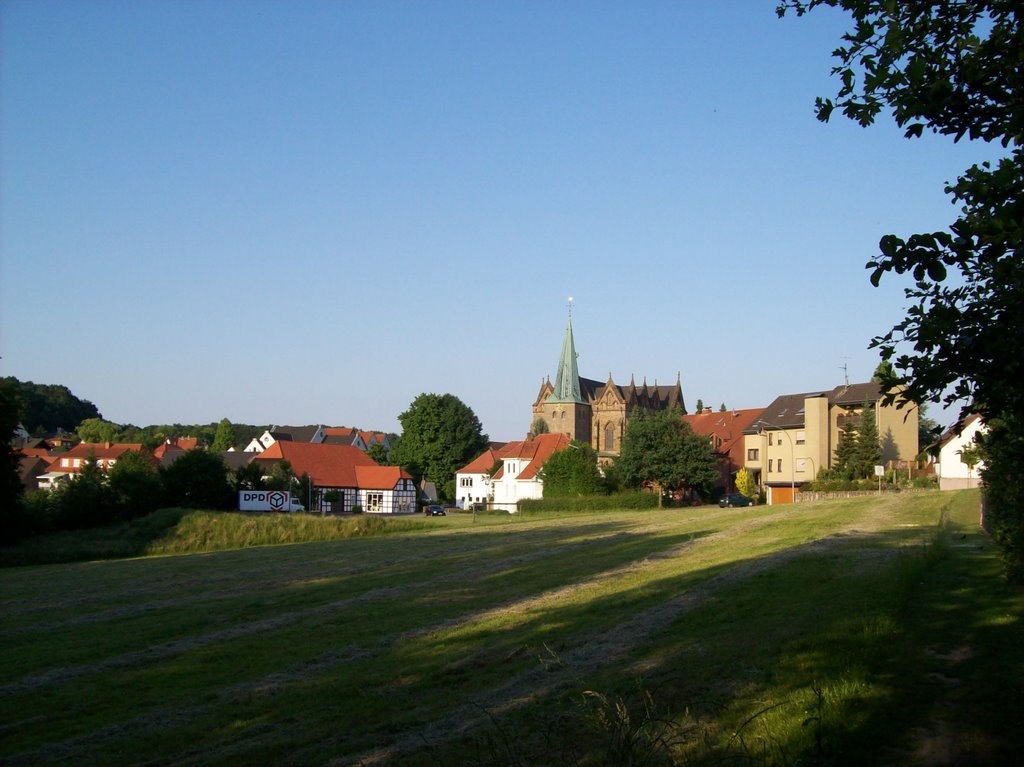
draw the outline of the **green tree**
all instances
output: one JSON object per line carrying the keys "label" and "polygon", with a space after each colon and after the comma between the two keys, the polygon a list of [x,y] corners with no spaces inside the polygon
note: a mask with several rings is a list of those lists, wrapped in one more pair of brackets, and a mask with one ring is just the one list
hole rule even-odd
{"label": "green tree", "polygon": [[3,509],[3,515],[0,519],[0,541],[12,541],[20,538],[23,533],[19,503],[23,488],[20,480],[19,465],[19,454],[12,448],[11,440],[19,422],[22,405],[17,392],[17,386],[8,379],[1,379],[0,384],[0,509]]}
{"label": "green tree", "polygon": [[536,436],[538,435],[550,433],[549,426],[544,418],[538,416],[531,426],[531,433]]}
{"label": "green tree", "polygon": [[844,479],[853,479],[857,473],[858,437],[856,425],[852,419],[847,419],[840,429],[837,446],[833,456],[832,473]]}
{"label": "green tree", "polygon": [[921,403],[919,411],[919,425],[918,432],[919,446],[922,453],[926,453],[932,446],[937,444],[942,432],[942,427],[934,419],[927,415],[928,406],[927,403]]}
{"label": "green tree", "polygon": [[97,417],[84,419],[78,426],[76,430],[77,435],[82,442],[93,443],[117,442],[121,429],[120,425]]}
{"label": "green tree", "polygon": [[13,387],[15,394],[21,403],[21,410],[19,417],[24,426],[36,435],[71,429],[85,419],[102,417],[93,403],[76,397],[66,386],[38,384],[28,381],[23,382],[14,377],[2,378],[6,385]]}
{"label": "green tree", "polygon": [[735,482],[737,491],[748,497],[757,499],[758,494],[758,489],[757,484],[752,473],[745,468],[741,468],[737,473]]}
{"label": "green tree", "polygon": [[874,467],[882,462],[882,452],[875,411],[873,403],[865,402],[862,408],[860,422],[857,429],[857,443],[855,463],[857,478],[866,478],[874,475]]}
{"label": "green tree", "polygon": [[55,495],[54,499],[56,522],[58,529],[82,529],[107,524],[115,520],[116,516],[113,496],[107,483],[105,474],[94,455],[89,455],[83,463],[80,472],[72,476],[54,491]]}
{"label": "green tree", "polygon": [[1024,422],[1016,415],[1005,418],[997,418],[987,421],[988,432],[977,437],[984,463],[980,473],[985,486],[985,525],[1000,548],[1007,575],[1013,581],[1024,581],[1024,524],[1021,519],[1024,512],[1024,483],[1020,479],[1020,474],[1014,474],[1005,467],[1021,464],[1021,457],[1024,453]]}
{"label": "green tree", "polygon": [[388,452],[384,445],[378,442],[373,442],[367,449],[366,454],[379,465],[388,465],[389,461],[389,457]]}
{"label": "green tree", "polygon": [[210,448],[211,452],[218,453],[225,452],[234,447],[235,441],[235,436],[234,429],[229,419],[225,418],[220,419]]}
{"label": "green tree", "polygon": [[123,454],[110,469],[108,473],[108,482],[115,516],[121,519],[128,519],[150,513],[159,507],[162,494],[162,483],[151,456],[135,451],[128,451]]}
{"label": "green tree", "polygon": [[404,430],[392,450],[391,463],[403,467],[418,480],[425,479],[435,483],[441,496],[446,499],[454,498],[454,472],[486,449],[488,442],[487,436],[483,434],[480,421],[470,408],[452,394],[424,394],[419,395],[398,419]]}
{"label": "green tree", "polygon": [[159,470],[164,490],[164,501],[166,505],[190,508],[215,509],[229,509],[235,506],[236,496],[228,479],[228,469],[219,455],[196,449],[188,451],[169,465]]}
{"label": "green tree", "polygon": [[276,490],[294,490],[297,480],[297,476],[291,464],[286,460],[282,460],[273,464],[270,469],[265,475],[263,481],[263,485],[265,489]]}
{"label": "green tree", "polygon": [[629,421],[622,442],[620,455],[614,464],[622,479],[628,486],[651,485],[658,489],[660,498],[667,491],[686,488],[705,494],[709,492],[719,478],[717,463],[706,438],[695,434],[686,422],[682,420],[680,410],[674,409],[652,413],[637,413]]}
{"label": "green tree", "polygon": [[871,380],[875,383],[882,384],[884,381],[892,379],[895,373],[892,363],[888,360],[883,360],[876,368]]}
{"label": "green tree", "polygon": [[266,489],[264,469],[256,461],[252,461],[234,471],[234,491]]}
{"label": "green tree", "polygon": [[544,484],[543,492],[545,498],[596,495],[606,493],[606,485],[598,467],[596,454],[589,444],[577,441],[573,441],[568,448],[553,453],[544,464],[540,471],[540,476]]}
{"label": "green tree", "polygon": [[979,413],[988,424],[1000,423],[986,438],[987,519],[1003,549],[1008,570],[1024,577],[1024,504],[1016,503],[1023,446],[1018,436],[1024,429],[1024,358],[1008,340],[1024,336],[1024,76],[1024,11],[1017,0],[785,0],[777,7],[780,16],[793,9],[799,16],[821,5],[839,7],[850,13],[855,23],[833,54],[837,60],[832,72],[840,79],[836,99],[817,98],[817,117],[826,122],[835,109],[866,127],[886,108],[909,139],[927,131],[959,140],[965,137],[1000,143],[1008,152],[997,161],[973,165],[946,189],[960,215],[944,231],[882,236],[878,255],[867,264],[875,286],[888,273],[912,276],[913,284],[904,290],[908,306],[904,320],[871,342],[895,367],[882,377],[889,401],[938,402],[961,405],[958,428],[969,413]]}
{"label": "green tree", "polygon": [[961,462],[968,466],[969,477],[971,477],[975,469],[981,461],[981,446],[976,442],[968,446],[966,446],[959,451]]}

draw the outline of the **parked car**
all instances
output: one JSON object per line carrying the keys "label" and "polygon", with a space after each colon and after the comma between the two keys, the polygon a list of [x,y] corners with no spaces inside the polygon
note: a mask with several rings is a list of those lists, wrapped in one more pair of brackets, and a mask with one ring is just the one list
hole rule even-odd
{"label": "parked car", "polygon": [[723,508],[730,507],[746,507],[755,505],[755,501],[751,498],[740,493],[732,493],[720,499],[719,506]]}
{"label": "parked car", "polygon": [[433,504],[427,507],[425,511],[426,515],[431,516],[446,516],[446,512],[444,508],[440,505]]}

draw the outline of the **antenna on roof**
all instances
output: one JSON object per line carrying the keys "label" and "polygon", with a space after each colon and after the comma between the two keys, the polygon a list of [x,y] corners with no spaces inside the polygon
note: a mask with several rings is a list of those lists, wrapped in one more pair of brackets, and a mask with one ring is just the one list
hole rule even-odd
{"label": "antenna on roof", "polygon": [[849,387],[848,370],[848,366],[845,361],[849,357],[841,357],[844,361],[840,367],[844,372],[844,380],[845,386]]}

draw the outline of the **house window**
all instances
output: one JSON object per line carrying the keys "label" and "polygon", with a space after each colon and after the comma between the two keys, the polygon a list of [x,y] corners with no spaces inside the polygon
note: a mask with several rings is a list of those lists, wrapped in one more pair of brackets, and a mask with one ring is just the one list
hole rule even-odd
{"label": "house window", "polygon": [[801,430],[796,432],[796,439],[795,441],[797,445],[801,445],[805,444],[805,432]]}
{"label": "house window", "polygon": [[466,487],[472,487],[473,481],[471,477],[460,477],[460,486],[465,488]]}
{"label": "house window", "polygon": [[66,468],[70,466],[70,459],[66,458],[62,458],[64,459],[61,459],[61,466]]}
{"label": "house window", "polygon": [[81,463],[81,460],[76,458],[77,459],[73,459],[73,467],[76,468],[80,467]]}
{"label": "house window", "polygon": [[768,445],[771,446],[773,445],[773,435],[770,431],[768,437]]}
{"label": "house window", "polygon": [[366,497],[367,503],[367,512],[379,512],[383,511],[383,492],[368,492]]}
{"label": "house window", "polygon": [[783,471],[782,466],[782,459],[780,458],[778,459],[777,460],[777,472],[780,473]]}
{"label": "house window", "polygon": [[751,448],[753,449],[748,449],[747,454],[747,461],[759,461],[759,450],[755,448]]}

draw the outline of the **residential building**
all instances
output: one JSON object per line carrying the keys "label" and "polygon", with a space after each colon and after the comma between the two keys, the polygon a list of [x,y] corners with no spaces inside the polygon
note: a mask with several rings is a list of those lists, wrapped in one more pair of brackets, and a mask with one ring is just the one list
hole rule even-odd
{"label": "residential building", "polygon": [[491,476],[500,460],[499,455],[499,450],[489,446],[487,450],[464,467],[458,470],[455,477],[455,503],[458,508],[469,509],[477,505],[488,505],[492,499]]}
{"label": "residential building", "polygon": [[34,453],[27,453],[24,451],[16,451],[19,457],[19,476],[22,486],[25,491],[30,491],[39,489],[39,477],[47,473],[48,469],[48,462],[46,457]]}
{"label": "residential building", "polygon": [[58,483],[66,480],[71,476],[79,474],[84,466],[90,459],[94,459],[102,471],[109,471],[126,452],[146,452],[142,443],[111,443],[80,443],[65,452],[50,455],[47,470],[35,478],[40,489],[53,489]]}
{"label": "residential building", "polygon": [[735,478],[738,471],[743,468],[746,460],[745,430],[764,413],[764,408],[736,410],[714,411],[710,408],[706,408],[700,413],[683,416],[683,420],[690,426],[694,433],[707,437],[718,465],[720,478],[716,485],[714,495],[725,495],[735,490]]}
{"label": "residential building", "polygon": [[389,438],[385,433],[377,431],[361,430],[350,427],[324,427],[325,438],[324,442],[328,444],[334,444],[349,445],[357,447],[365,452],[373,445],[377,444],[384,448],[386,455],[390,456],[391,444]]}
{"label": "residential building", "polygon": [[[501,465],[490,479],[491,507],[512,512],[517,511],[519,501],[529,499],[539,499],[543,497],[543,482],[538,473],[552,453],[569,448],[570,440],[566,434],[543,434],[522,442],[510,442],[498,451],[497,457]],[[458,487],[461,470],[456,477]]]}
{"label": "residential building", "polygon": [[[417,490],[412,476],[399,467],[378,465],[362,451],[353,446],[277,440],[252,459],[267,471],[276,463],[287,461],[297,477],[308,475],[312,499],[309,510],[316,512],[351,512],[357,506],[367,513],[414,513],[417,507]],[[338,501],[333,503],[326,496],[332,491],[338,495]]]}
{"label": "residential building", "polygon": [[848,421],[859,425],[864,406],[873,408],[880,439],[883,465],[898,460],[914,460],[918,453],[918,407],[883,404],[880,386],[875,382],[839,386],[832,390],[783,395],[775,399],[746,430],[744,436],[744,467],[753,472],[766,492],[769,504],[794,502],[796,488],[815,479],[819,470],[832,468],[836,450],[843,427]]}
{"label": "residential building", "polygon": [[95,459],[100,468],[106,471],[113,467],[119,458],[128,451],[144,453],[144,446],[140,443],[83,443],[78,444],[66,452],[55,455],[55,459],[50,466],[50,471],[68,474],[79,474],[86,462],[91,459]]}
{"label": "residential building", "polygon": [[963,452],[975,445],[977,435],[988,431],[979,414],[972,414],[965,421],[960,432],[949,431],[940,439],[938,460],[935,466],[940,490],[954,490],[980,487],[980,472],[984,467],[983,460],[972,466],[963,461]]}
{"label": "residential building", "polygon": [[199,440],[195,437],[174,437],[166,439],[153,450],[153,456],[161,466],[168,466],[191,450],[199,448]]}
{"label": "residential building", "polygon": [[645,377],[642,386],[638,387],[632,377],[628,386],[617,385],[610,374],[606,382],[581,377],[578,372],[576,352],[570,316],[566,329],[554,384],[549,377],[543,381],[532,406],[531,425],[543,418],[550,433],[563,435],[590,445],[598,455],[599,462],[605,463],[618,455],[627,424],[635,411],[648,412],[678,408],[682,414],[686,412],[678,372],[676,384],[670,386],[648,385]]}

